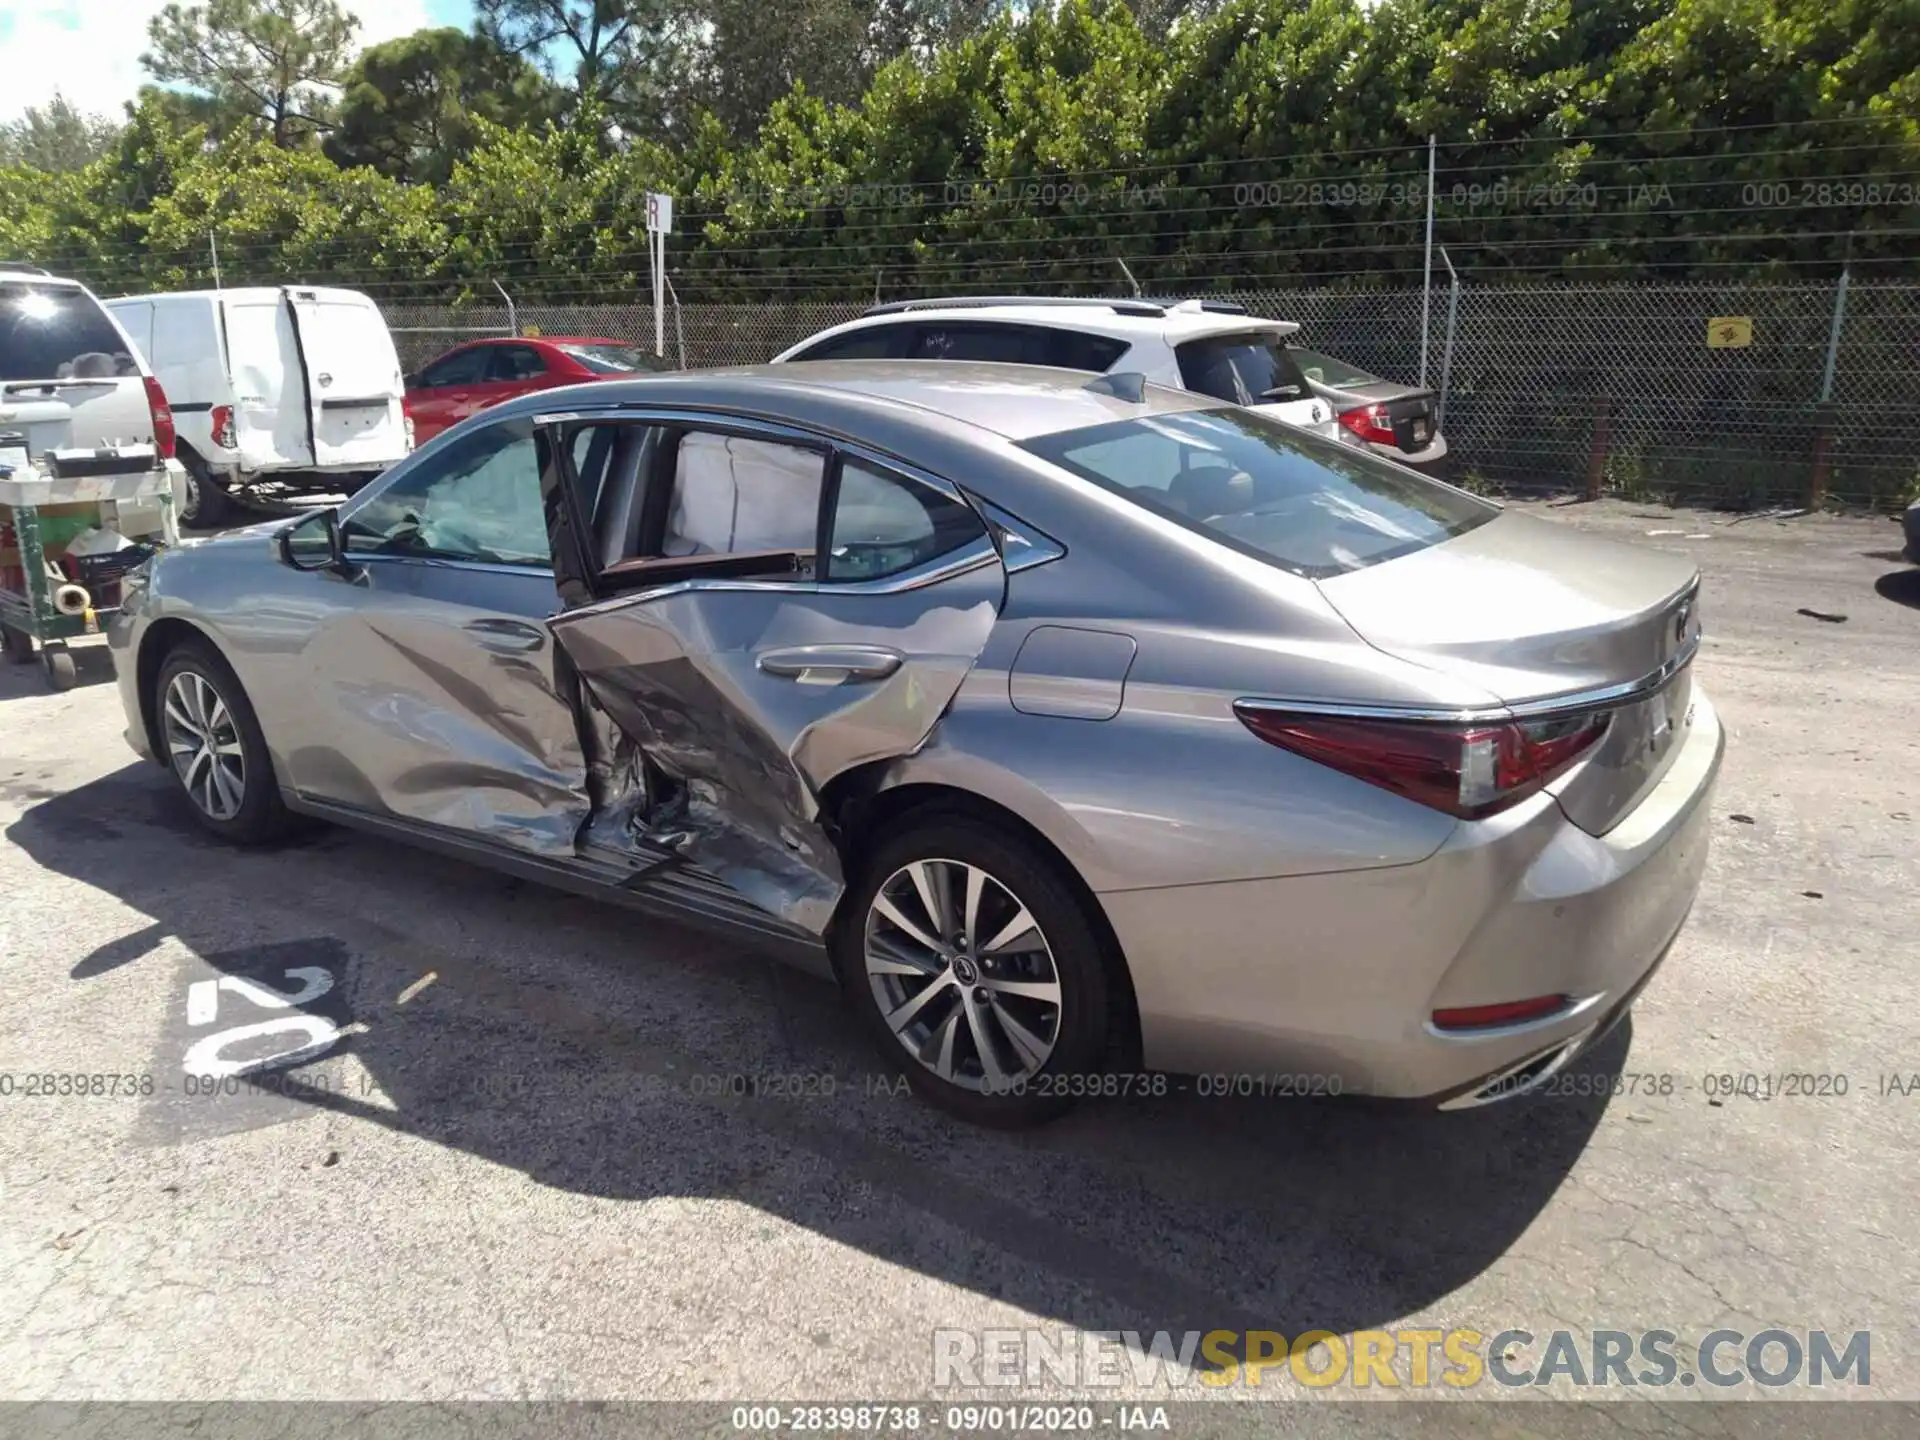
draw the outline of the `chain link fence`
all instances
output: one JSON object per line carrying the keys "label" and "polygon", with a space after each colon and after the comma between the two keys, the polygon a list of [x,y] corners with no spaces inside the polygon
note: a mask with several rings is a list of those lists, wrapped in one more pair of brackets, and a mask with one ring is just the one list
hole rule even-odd
{"label": "chain link fence", "polygon": [[[1426,384],[1442,394],[1452,477],[1469,486],[1517,494],[1572,493],[1744,508],[1839,503],[1878,509],[1898,509],[1920,489],[1920,283],[1835,282],[1763,285],[1654,284],[1499,287],[1449,284],[1436,281],[1428,314]],[[1208,298],[1239,302],[1255,315],[1299,322],[1301,342],[1399,382],[1421,379],[1422,291],[1301,288],[1209,293]],[[607,336],[653,348],[654,315],[643,296],[597,304],[449,307],[389,306],[386,314],[409,371],[454,344],[481,334],[541,333]],[[821,329],[859,316],[865,305],[842,301],[707,304],[691,301],[668,309],[665,329],[668,358],[695,368],[759,363]],[[1709,321],[1747,321],[1719,329],[1745,344],[1710,346]]]}

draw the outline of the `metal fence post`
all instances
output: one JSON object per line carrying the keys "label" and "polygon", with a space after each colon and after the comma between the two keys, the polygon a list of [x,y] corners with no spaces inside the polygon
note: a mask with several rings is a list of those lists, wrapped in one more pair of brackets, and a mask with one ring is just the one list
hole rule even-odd
{"label": "metal fence post", "polygon": [[1604,478],[1610,443],[1612,401],[1610,397],[1603,395],[1595,400],[1594,415],[1585,498],[1590,501],[1600,499],[1604,491]]}
{"label": "metal fence post", "polygon": [[1850,263],[1846,263],[1836,286],[1832,321],[1817,409],[1811,471],[1805,507],[1810,511],[1824,508],[1831,468],[1832,428],[1831,401],[1837,363],[1837,354],[1843,331],[1850,278]]}
{"label": "metal fence post", "polygon": [[1425,249],[1422,302],[1419,384],[1424,387],[1427,383],[1431,280],[1434,231],[1436,136],[1430,134]]}
{"label": "metal fence post", "polygon": [[497,279],[491,281],[505,303],[507,311],[509,332],[517,337],[520,333],[517,318],[516,308],[513,299]]}
{"label": "metal fence post", "polygon": [[1435,431],[1441,431],[1444,424],[1450,385],[1450,374],[1455,338],[1459,297],[1459,278],[1443,245],[1439,251],[1450,278],[1450,291],[1438,397],[1435,418]]}

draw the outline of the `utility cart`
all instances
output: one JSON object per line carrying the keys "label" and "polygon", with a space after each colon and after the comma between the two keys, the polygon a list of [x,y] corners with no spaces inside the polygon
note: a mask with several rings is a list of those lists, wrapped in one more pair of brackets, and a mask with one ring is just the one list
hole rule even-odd
{"label": "utility cart", "polygon": [[178,543],[175,512],[176,483],[185,483],[177,461],[159,459],[151,445],[88,450],[47,450],[33,456],[18,432],[0,434],[0,636],[8,662],[27,664],[39,659],[48,687],[59,692],[73,686],[77,674],[69,642],[101,633],[105,621],[119,609],[123,576],[159,548]]}

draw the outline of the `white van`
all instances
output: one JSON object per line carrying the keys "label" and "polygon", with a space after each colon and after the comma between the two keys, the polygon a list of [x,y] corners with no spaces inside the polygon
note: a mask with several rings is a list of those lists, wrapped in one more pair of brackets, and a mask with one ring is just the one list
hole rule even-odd
{"label": "white van", "polygon": [[181,519],[199,528],[224,521],[234,495],[274,501],[305,493],[350,494],[411,450],[401,368],[390,334],[374,301],[356,291],[292,285],[132,296],[108,300],[105,305],[138,346],[172,403],[179,458],[190,476],[190,494]]}

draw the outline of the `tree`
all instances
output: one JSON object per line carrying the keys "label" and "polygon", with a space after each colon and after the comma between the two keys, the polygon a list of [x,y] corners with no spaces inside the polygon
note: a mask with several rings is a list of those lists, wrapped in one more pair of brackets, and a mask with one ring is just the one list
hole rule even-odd
{"label": "tree", "polygon": [[571,89],[577,101],[607,102],[638,88],[651,91],[667,80],[674,61],[688,52],[703,21],[692,0],[477,0],[476,30],[509,54],[536,57],[551,65],[556,54],[571,58]]}
{"label": "tree", "polygon": [[513,128],[531,127],[552,116],[555,96],[541,73],[523,57],[505,52],[487,36],[442,28],[424,30],[366,49],[351,67],[339,105],[337,127],[323,143],[327,155],[340,165],[369,166],[395,178],[417,183],[442,184],[450,178],[455,162],[470,153],[479,139],[481,121]]}
{"label": "tree", "polygon": [[28,107],[18,120],[0,123],[0,167],[20,166],[50,173],[65,173],[79,170],[113,149],[121,127],[106,117],[84,114],[57,92],[44,107]]}
{"label": "tree", "polygon": [[266,127],[274,144],[284,148],[301,143],[315,131],[332,128],[328,108],[345,75],[349,51],[358,21],[333,0],[211,0],[204,5],[169,4],[149,25],[150,48],[141,62],[159,82],[184,84],[215,99],[226,116],[250,118]]}

